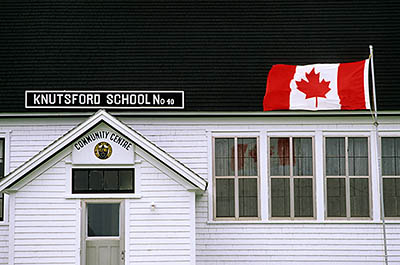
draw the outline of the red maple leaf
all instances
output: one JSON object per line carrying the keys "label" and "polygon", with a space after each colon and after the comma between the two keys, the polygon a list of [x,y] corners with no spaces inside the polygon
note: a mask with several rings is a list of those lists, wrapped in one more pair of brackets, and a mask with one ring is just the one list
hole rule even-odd
{"label": "red maple leaf", "polygon": [[316,107],[318,107],[318,97],[325,98],[326,98],[326,94],[330,91],[329,85],[330,81],[325,81],[323,78],[321,82],[319,81],[320,75],[320,73],[316,74],[314,67],[310,73],[306,73],[306,76],[307,80],[302,79],[301,81],[296,81],[297,87],[297,89],[305,94],[306,94],[306,99],[312,98],[315,97],[316,99]]}

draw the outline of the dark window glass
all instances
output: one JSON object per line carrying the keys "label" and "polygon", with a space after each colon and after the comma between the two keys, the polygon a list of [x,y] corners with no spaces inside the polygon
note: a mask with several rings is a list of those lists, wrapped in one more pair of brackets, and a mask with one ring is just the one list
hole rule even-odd
{"label": "dark window glass", "polygon": [[293,175],[296,176],[312,176],[313,174],[313,165],[312,142],[312,138],[307,137],[309,138],[293,138]]}
{"label": "dark window glass", "polygon": [[72,179],[73,183],[73,193],[111,193],[134,192],[134,169],[73,169],[73,174]]}
{"label": "dark window glass", "polygon": [[133,171],[131,170],[120,170],[119,172],[119,176],[120,190],[127,190],[125,191],[133,190]]}
{"label": "dark window glass", "polygon": [[103,171],[101,170],[90,170],[89,173],[89,190],[97,191],[101,191],[104,190],[104,178]]}
{"label": "dark window glass", "polygon": [[257,159],[257,139],[255,138],[238,138],[238,148],[237,146],[238,152],[238,175],[241,176],[257,176],[258,174]]}
{"label": "dark window glass", "polygon": [[73,173],[73,181],[74,187],[73,185],[73,190],[78,192],[79,191],[85,191],[89,190],[89,186],[88,177],[89,171],[87,170],[74,170]]}
{"label": "dark window glass", "polygon": [[385,216],[388,217],[400,217],[400,178],[385,178],[384,177],[383,182],[384,205]]}
{"label": "dark window glass", "polygon": [[368,163],[368,138],[364,137],[348,137],[348,154],[349,172],[349,176],[369,176]]}
{"label": "dark window glass", "polygon": [[119,236],[119,212],[120,204],[87,204],[88,216],[88,237],[107,236]]}
{"label": "dark window glass", "polygon": [[294,205],[295,217],[313,217],[313,179],[309,178],[295,178],[294,181]]}
{"label": "dark window glass", "polygon": [[235,167],[234,163],[235,159],[234,138],[216,138],[215,141],[215,175],[218,176],[234,176],[235,174]]}
{"label": "dark window glass", "polygon": [[344,176],[346,175],[345,170],[345,138],[341,137],[342,138],[334,137],[328,137],[330,138],[326,138],[326,175],[329,176]]}
{"label": "dark window glass", "polygon": [[330,217],[346,217],[346,193],[345,178],[328,178],[326,179],[327,183],[327,216]]}
{"label": "dark window glass", "polygon": [[398,137],[383,137],[381,143],[382,141],[382,175],[385,176],[400,176],[400,138]]}
{"label": "dark window glass", "polygon": [[270,176],[290,176],[290,157],[289,138],[270,138]]}
{"label": "dark window glass", "polygon": [[119,175],[117,170],[107,170],[105,171],[104,172],[104,190],[118,190],[119,185],[119,181],[118,177]]}
{"label": "dark window glass", "polygon": [[[3,178],[5,175],[5,139],[0,139],[0,178]],[[1,194],[0,192],[0,221],[4,221],[4,194]]]}
{"label": "dark window glass", "polygon": [[369,179],[365,178],[350,178],[350,201],[351,217],[369,217],[370,213],[369,200]]}
{"label": "dark window glass", "polygon": [[239,216],[242,217],[257,217],[258,215],[258,190],[257,179],[255,178],[242,178],[240,179],[239,180]]}
{"label": "dark window glass", "polygon": [[288,178],[271,178],[271,213],[272,217],[290,217],[290,179]]}
{"label": "dark window glass", "polygon": [[216,217],[234,217],[235,215],[235,211],[234,188],[234,179],[226,179],[222,178],[220,179],[216,179]]}

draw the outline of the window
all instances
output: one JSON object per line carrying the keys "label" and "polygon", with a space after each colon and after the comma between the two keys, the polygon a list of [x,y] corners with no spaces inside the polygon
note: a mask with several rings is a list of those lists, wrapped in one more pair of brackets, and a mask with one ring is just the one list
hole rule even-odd
{"label": "window", "polygon": [[92,237],[118,236],[119,236],[119,212],[120,204],[116,203],[87,203],[87,209],[88,213],[87,214],[88,221],[87,222],[87,236]]}
{"label": "window", "polygon": [[219,218],[235,219],[244,218],[259,218],[258,187],[259,183],[258,156],[258,143],[257,138],[245,138],[233,137],[231,138],[214,138],[214,196],[215,206],[214,217]]}
{"label": "window", "polygon": [[[4,138],[0,138],[0,178],[3,178],[5,175],[5,140]],[[4,193],[0,194],[0,221],[4,221]]]}
{"label": "window", "polygon": [[384,210],[385,217],[400,217],[400,137],[382,137],[381,140],[382,172],[383,184]]}
{"label": "window", "polygon": [[314,178],[313,155],[313,138],[309,137],[271,137],[269,140],[269,164],[270,186],[270,216],[273,218],[283,218],[287,219],[302,218],[314,218]]}
{"label": "window", "polygon": [[72,174],[72,193],[134,193],[134,169],[130,168],[131,169],[73,169]]}
{"label": "window", "polygon": [[326,216],[329,218],[357,218],[370,217],[370,194],[369,171],[369,145],[367,137],[325,137],[325,165],[326,187]]}

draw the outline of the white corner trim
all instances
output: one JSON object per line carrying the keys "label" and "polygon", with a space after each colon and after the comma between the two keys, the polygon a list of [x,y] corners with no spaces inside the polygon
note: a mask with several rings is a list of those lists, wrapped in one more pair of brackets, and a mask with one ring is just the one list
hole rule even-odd
{"label": "white corner trim", "polygon": [[190,197],[190,263],[191,265],[195,265],[196,263],[196,215],[196,204],[195,199],[196,201],[196,196],[195,192],[191,192]]}

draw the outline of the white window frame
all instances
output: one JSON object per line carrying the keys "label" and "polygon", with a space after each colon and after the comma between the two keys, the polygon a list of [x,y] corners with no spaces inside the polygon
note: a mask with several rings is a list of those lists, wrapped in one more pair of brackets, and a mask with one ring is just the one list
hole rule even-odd
{"label": "white window frame", "polygon": [[[267,165],[268,179],[268,203],[269,209],[268,216],[270,220],[316,220],[317,216],[316,199],[316,174],[315,141],[315,137],[307,133],[295,135],[291,134],[283,133],[281,134],[269,134],[267,138],[267,153],[268,161]],[[313,164],[312,168],[313,172],[312,176],[293,176],[293,138],[311,138],[312,142],[312,160]],[[294,217],[294,178],[307,178],[312,179],[313,199],[313,217]],[[271,187],[272,189],[271,180],[274,178],[290,178],[290,217],[272,217],[272,196]],[[270,142],[271,138],[289,138],[289,176],[271,176],[271,171]]]}
{"label": "white window frame", "polygon": [[[371,175],[372,175],[371,162],[371,138],[369,134],[361,134],[339,133],[337,134],[334,133],[330,134],[325,134],[323,137],[323,159],[324,163],[323,167],[324,181],[324,205],[325,213],[324,215],[326,220],[372,220],[373,218],[372,180]],[[348,138],[367,138],[368,146],[367,148],[368,152],[368,176],[349,176],[348,167]],[[345,138],[345,176],[326,176],[326,138]],[[328,217],[327,192],[327,178],[345,178],[346,206],[346,217]],[[350,192],[350,178],[368,178],[369,206],[369,217],[351,217],[351,213]]]}
{"label": "white window frame", "polygon": [[[219,134],[211,136],[212,170],[212,213],[213,220],[222,221],[231,221],[254,220],[261,220],[261,212],[260,183],[260,138],[259,134],[245,133],[233,133],[231,134]],[[234,159],[235,163],[235,176],[215,176],[215,139],[219,138],[234,138],[234,151],[235,155]],[[238,176],[238,164],[237,141],[238,138],[255,138],[257,146],[257,176]],[[235,211],[235,217],[216,217],[216,178],[225,179],[234,179],[234,189]],[[257,181],[257,217],[239,217],[239,178],[255,178]]]}

